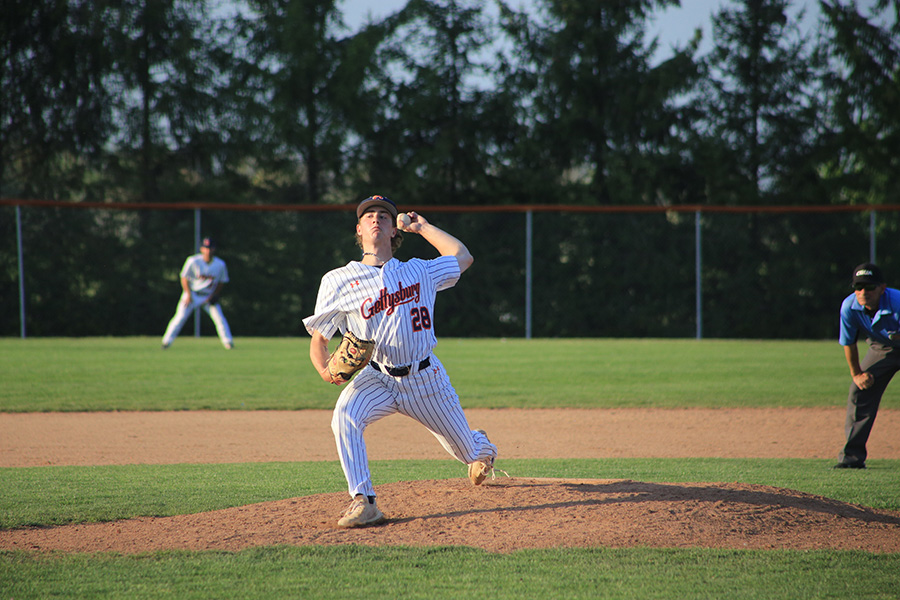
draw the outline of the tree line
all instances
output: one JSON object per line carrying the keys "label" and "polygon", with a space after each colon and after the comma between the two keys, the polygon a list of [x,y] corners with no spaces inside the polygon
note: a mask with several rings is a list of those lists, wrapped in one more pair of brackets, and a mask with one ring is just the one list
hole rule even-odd
{"label": "tree line", "polygon": [[[287,205],[353,204],[373,193],[386,194],[402,205],[702,206],[751,207],[882,205],[877,221],[879,262],[896,282],[900,199],[900,0],[874,0],[865,9],[848,0],[822,0],[816,26],[802,29],[803,11],[789,0],[731,0],[712,17],[712,38],[663,51],[648,33],[653,16],[678,0],[532,0],[528,12],[500,0],[411,0],[394,13],[351,30],[335,0],[5,0],[0,30],[0,198],[136,204],[130,211],[28,206],[21,210],[26,316],[29,335],[160,335],[178,297],[177,271],[195,238],[192,210],[149,210],[153,203]],[[868,213],[786,215],[761,212],[699,216],[674,210],[646,215],[590,215],[565,210],[534,216],[534,336],[692,337],[695,330],[695,224],[701,233],[703,327],[706,337],[833,338],[850,268],[868,259]],[[359,256],[352,240],[352,214],[205,210],[202,233],[216,236],[233,277],[223,302],[236,336],[304,335],[301,319],[312,312],[321,274]],[[464,240],[479,260],[455,293],[442,300],[442,335],[522,336],[525,322],[524,215],[499,212],[439,215],[439,223]],[[0,335],[16,335],[19,311],[18,216],[11,207],[0,207]],[[399,258],[430,252],[409,235]]]}
{"label": "tree line", "polygon": [[0,34],[0,197],[126,202],[349,203],[373,193],[387,194],[406,204],[717,205],[900,204],[896,174],[900,156],[900,0],[877,0],[863,10],[851,1],[821,0],[818,26],[802,30],[803,13],[789,0],[733,0],[714,14],[710,50],[700,52],[700,34],[659,61],[658,41],[648,36],[651,16],[679,0],[535,0],[528,12],[501,0],[409,0],[401,10],[351,31],[336,0],[238,0],[219,4],[194,0],[6,0]]}

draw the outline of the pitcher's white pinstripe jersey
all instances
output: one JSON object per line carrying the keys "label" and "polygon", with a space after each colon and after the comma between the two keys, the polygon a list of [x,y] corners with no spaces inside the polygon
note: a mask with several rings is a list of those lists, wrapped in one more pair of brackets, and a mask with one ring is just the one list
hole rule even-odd
{"label": "pitcher's white pinstripe jersey", "polygon": [[[351,331],[359,337],[376,340],[372,362],[391,367],[411,367],[407,375],[395,377],[380,369],[368,368],[362,370],[344,387],[336,404],[332,419],[332,429],[350,495],[374,496],[375,492],[370,473],[364,431],[369,424],[395,413],[407,415],[427,427],[446,450],[465,465],[481,458],[492,463],[498,450],[481,431],[471,430],[454,389],[440,361],[430,353],[437,344],[433,319],[435,298],[438,291],[453,287],[460,277],[459,260],[454,256],[444,256],[431,260],[413,259],[407,262],[392,259],[380,268],[353,262],[327,273],[322,279],[314,315],[303,320],[310,334],[317,331],[329,340],[337,331]],[[429,362],[424,370],[419,370],[420,363],[428,357]]]}
{"label": "pitcher's white pinstripe jersey", "polygon": [[318,331],[328,340],[339,330],[343,333],[349,330],[359,337],[375,340],[376,345],[372,360],[388,366],[404,366],[417,363],[430,355],[437,343],[434,327],[434,305],[437,292],[454,286],[460,277],[459,261],[452,255],[431,260],[413,259],[405,263],[393,258],[379,268],[355,261],[329,272],[322,278],[314,314],[303,321],[309,333]]}

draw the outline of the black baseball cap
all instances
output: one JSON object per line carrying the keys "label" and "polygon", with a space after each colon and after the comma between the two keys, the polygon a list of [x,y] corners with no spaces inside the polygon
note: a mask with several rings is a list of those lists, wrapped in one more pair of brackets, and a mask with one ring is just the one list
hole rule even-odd
{"label": "black baseball cap", "polygon": [[375,206],[380,206],[389,211],[394,219],[396,219],[398,215],[398,209],[394,202],[388,198],[380,195],[373,195],[363,200],[357,207],[357,217],[358,219],[369,209]]}
{"label": "black baseball cap", "polygon": [[209,237],[204,237],[201,243],[201,247],[211,248],[214,249],[216,248],[216,244],[214,240],[213,239]]}
{"label": "black baseball cap", "polygon": [[851,284],[851,286],[854,286],[858,284],[884,284],[884,279],[883,274],[880,268],[876,265],[872,263],[863,263],[854,268]]}

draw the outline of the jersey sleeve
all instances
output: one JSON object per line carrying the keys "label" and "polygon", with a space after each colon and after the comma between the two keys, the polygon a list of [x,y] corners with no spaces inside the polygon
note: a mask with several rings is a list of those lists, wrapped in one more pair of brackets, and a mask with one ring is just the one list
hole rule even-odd
{"label": "jersey sleeve", "polygon": [[185,261],[180,272],[179,276],[182,278],[186,278],[191,279],[191,273],[193,261],[193,256],[189,256]]}
{"label": "jersey sleeve", "polygon": [[338,329],[346,329],[346,318],[342,310],[334,282],[333,272],[323,277],[319,288],[314,314],[304,319],[303,322],[310,336],[317,331],[327,339],[331,339]]}
{"label": "jersey sleeve", "polygon": [[229,278],[227,266],[224,261],[220,259],[221,267],[221,277],[218,283],[227,283],[230,281]]}
{"label": "jersey sleeve", "polygon": [[843,303],[841,307],[840,316],[839,343],[844,346],[849,346],[857,343],[859,336],[859,327],[857,321],[854,317],[854,312],[851,307],[851,303],[853,298],[851,294]]}
{"label": "jersey sleeve", "polygon": [[461,273],[458,259],[454,256],[442,256],[427,262],[429,272],[434,282],[437,291],[442,291],[453,287],[459,280]]}

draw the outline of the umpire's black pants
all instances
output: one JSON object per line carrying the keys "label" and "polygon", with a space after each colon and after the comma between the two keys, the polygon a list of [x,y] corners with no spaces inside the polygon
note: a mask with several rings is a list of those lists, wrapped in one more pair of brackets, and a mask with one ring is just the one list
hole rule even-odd
{"label": "umpire's black pants", "polygon": [[861,368],[874,376],[874,384],[866,390],[860,390],[855,383],[850,383],[845,428],[847,442],[839,456],[840,463],[863,466],[867,457],[866,444],[872,429],[882,397],[893,376],[900,368],[900,349],[870,341],[870,348],[860,363]]}

